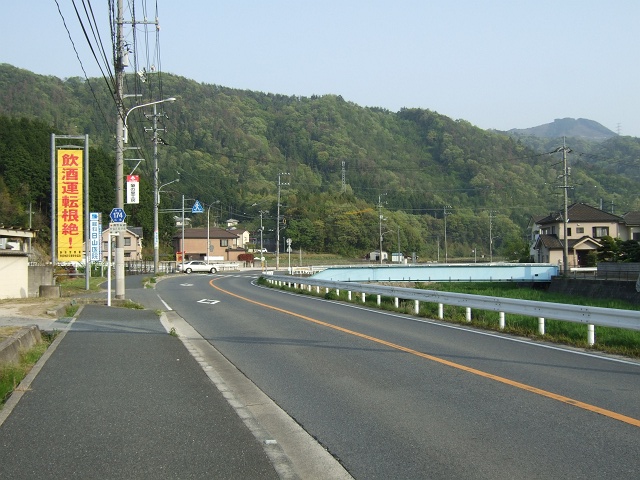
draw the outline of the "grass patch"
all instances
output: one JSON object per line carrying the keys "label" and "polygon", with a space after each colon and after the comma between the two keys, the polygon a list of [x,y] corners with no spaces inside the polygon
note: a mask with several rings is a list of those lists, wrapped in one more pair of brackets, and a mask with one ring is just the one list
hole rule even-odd
{"label": "grass patch", "polygon": [[20,330],[20,327],[14,326],[3,326],[5,327],[0,327],[0,342],[4,340],[12,335],[19,330]]}
{"label": "grass patch", "polygon": [[119,306],[126,308],[133,309],[144,309],[144,306],[130,300],[125,300]]}
{"label": "grass patch", "polygon": [[[72,297],[87,293],[86,286],[86,281],[84,277],[72,278],[58,277],[57,280],[61,290],[61,295],[64,297]],[[91,277],[89,280],[89,291],[94,292],[100,291],[100,285],[107,280],[103,277]]]}
{"label": "grass patch", "polygon": [[77,312],[80,306],[74,303],[67,306],[66,305],[65,312],[65,317],[74,317]]}
{"label": "grass patch", "polygon": [[0,363],[0,407],[2,406],[35,364],[45,352],[55,337],[55,334],[49,334],[41,332],[43,341],[20,355],[20,359],[18,363]]}
{"label": "grass patch", "polygon": [[541,288],[533,288],[512,282],[460,282],[424,283],[417,282],[415,288],[429,290],[499,297],[546,302],[622,309],[629,310],[640,310],[640,306],[620,300],[612,299],[601,299],[590,297],[582,297],[574,295],[567,295],[551,292]]}

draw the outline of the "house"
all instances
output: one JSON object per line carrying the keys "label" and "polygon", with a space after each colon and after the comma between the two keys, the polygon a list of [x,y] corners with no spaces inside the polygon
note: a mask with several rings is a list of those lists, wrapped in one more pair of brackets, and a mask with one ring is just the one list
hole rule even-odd
{"label": "house", "polygon": [[237,243],[237,247],[240,248],[245,249],[247,244],[250,243],[250,232],[247,230],[236,228],[227,228],[226,230],[231,233],[235,234],[238,238]]}
{"label": "house", "polygon": [[[173,242],[174,248],[177,253],[179,258],[183,251],[185,260],[203,260],[211,262],[216,261],[237,261],[240,254],[245,253],[245,249],[240,245],[241,239],[233,230],[227,230],[217,227],[210,227],[207,234],[207,228],[185,228],[184,233],[184,246],[181,230],[173,236]],[[210,243],[207,249],[207,241]]]}
{"label": "house", "polygon": [[[568,216],[566,238],[565,237],[563,212],[554,212],[546,216],[532,217],[530,222],[531,232],[530,254],[533,262],[540,263],[562,264],[566,240],[568,250],[567,263],[569,267],[586,266],[588,254],[597,250],[601,245],[599,239],[608,236],[624,240],[629,239],[629,229],[623,217],[609,213],[583,203],[576,203],[567,207]],[[635,230],[640,236],[640,215],[638,217],[639,222]]]}
{"label": "house", "polygon": [[640,241],[640,212],[637,211],[625,213],[622,217],[627,227],[627,237],[622,239],[629,240],[633,240]]}
{"label": "house", "polygon": [[[132,227],[128,226],[124,234],[124,261],[135,261],[142,260],[142,249],[143,231],[142,227]],[[108,241],[109,229],[107,226],[102,233],[102,256],[104,262],[108,261]],[[116,241],[115,237],[112,237],[112,258],[115,258],[115,250]]]}
{"label": "house", "polygon": [[[380,252],[381,251],[377,250],[367,254],[366,257],[369,261],[380,262]],[[388,259],[388,254],[386,251],[382,251],[382,261],[387,261]]]}

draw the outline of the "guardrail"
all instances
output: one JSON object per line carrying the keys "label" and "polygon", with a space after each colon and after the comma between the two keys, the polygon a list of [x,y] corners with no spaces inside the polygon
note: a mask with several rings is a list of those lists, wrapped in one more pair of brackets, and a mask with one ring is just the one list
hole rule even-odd
{"label": "guardrail", "polygon": [[367,295],[376,295],[378,306],[381,302],[381,296],[394,297],[395,307],[399,306],[399,299],[414,300],[414,312],[419,314],[420,302],[438,303],[438,318],[443,319],[443,305],[466,307],[466,321],[471,322],[471,309],[499,312],[499,329],[505,329],[505,313],[537,317],[539,334],[544,335],[545,319],[550,319],[586,324],[588,328],[588,345],[595,345],[595,325],[633,330],[640,330],[640,312],[638,311],[524,300],[447,292],[370,284],[334,281],[267,274],[263,276],[266,280],[279,286],[286,285],[290,287],[311,290],[314,286],[319,294],[321,288],[325,288],[327,294],[331,290],[336,290],[338,294],[342,290],[348,292],[348,299],[351,300],[353,292],[360,295],[364,304]]}
{"label": "guardrail", "polygon": [[239,270],[240,266],[240,262],[215,262],[215,263],[211,265],[215,265],[217,269],[219,266],[219,270],[224,271]]}

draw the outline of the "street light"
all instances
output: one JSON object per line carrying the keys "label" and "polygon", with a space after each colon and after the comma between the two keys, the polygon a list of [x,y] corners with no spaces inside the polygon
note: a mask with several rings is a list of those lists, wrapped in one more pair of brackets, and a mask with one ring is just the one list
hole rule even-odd
{"label": "street light", "polygon": [[218,204],[220,204],[220,200],[217,200],[210,204],[207,210],[207,242],[206,261],[207,265],[209,263],[210,241],[210,209],[213,205]]}
{"label": "street light", "polygon": [[169,97],[169,98],[143,104],[137,105],[133,107],[128,110],[124,117],[123,124],[123,142],[128,144],[128,129],[127,120],[129,115],[133,110],[144,107],[149,106],[156,105],[162,103],[168,102],[172,102],[176,101],[176,97]]}
{"label": "street light", "polygon": [[[154,216],[154,274],[158,275],[159,259],[159,221],[158,217],[159,189],[158,185],[159,181],[158,156],[157,113],[156,108],[157,104],[165,102],[172,102],[176,100],[174,97],[170,97],[170,98],[151,103],[146,105],[153,105],[153,144],[154,174],[154,197],[155,201]],[[125,143],[128,133],[127,122],[125,117],[124,127],[125,129]],[[131,109],[126,115],[131,112]],[[138,107],[144,106],[143,104]]]}
{"label": "street light", "polygon": [[[267,211],[260,210],[259,212],[260,216],[260,248],[261,268],[263,272],[264,270],[264,263],[265,257],[264,259],[263,237],[263,214],[267,214],[269,212]],[[251,205],[252,207],[260,205],[258,204],[260,203],[255,203]]]}
{"label": "street light", "polygon": [[[117,145],[116,150],[116,176],[115,180],[116,190],[116,208],[124,209],[124,144],[128,142],[128,135],[127,120],[130,113],[136,109],[169,101],[176,101],[173,97],[166,99],[134,106],[128,110],[125,115],[121,97],[119,97],[117,101],[118,112],[116,126]],[[125,299],[124,257],[124,238],[122,235],[117,237],[116,246],[116,268],[115,272],[116,282],[116,299]],[[121,96],[122,89],[122,78],[121,74],[118,78],[119,84],[117,90]],[[157,188],[157,180],[154,183],[154,192]],[[155,179],[157,179],[157,166],[154,175]]]}
{"label": "street light", "polygon": [[154,195],[154,274],[158,275],[159,269],[159,230],[158,213],[158,209],[160,201],[160,193],[163,187],[176,182],[179,182],[179,178],[164,184],[159,187],[156,191]]}

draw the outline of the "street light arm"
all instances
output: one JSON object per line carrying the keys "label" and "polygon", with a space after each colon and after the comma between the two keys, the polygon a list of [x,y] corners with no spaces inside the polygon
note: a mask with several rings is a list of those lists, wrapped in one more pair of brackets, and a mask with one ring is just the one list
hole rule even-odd
{"label": "street light arm", "polygon": [[133,110],[144,107],[158,104],[168,102],[172,102],[176,101],[176,97],[169,97],[169,98],[139,105],[137,105],[128,110],[124,117],[123,128],[123,142],[128,144],[128,129],[127,120],[129,115]]}
{"label": "street light arm", "polygon": [[156,203],[155,201],[156,209],[158,205],[159,207],[160,201],[160,194],[162,190],[162,188],[169,185],[180,181],[180,179],[179,178],[164,184],[159,187],[156,192]]}
{"label": "street light arm", "polygon": [[159,187],[158,191],[161,191],[162,188],[169,185],[173,183],[179,182],[180,180],[179,178],[164,184]]}

